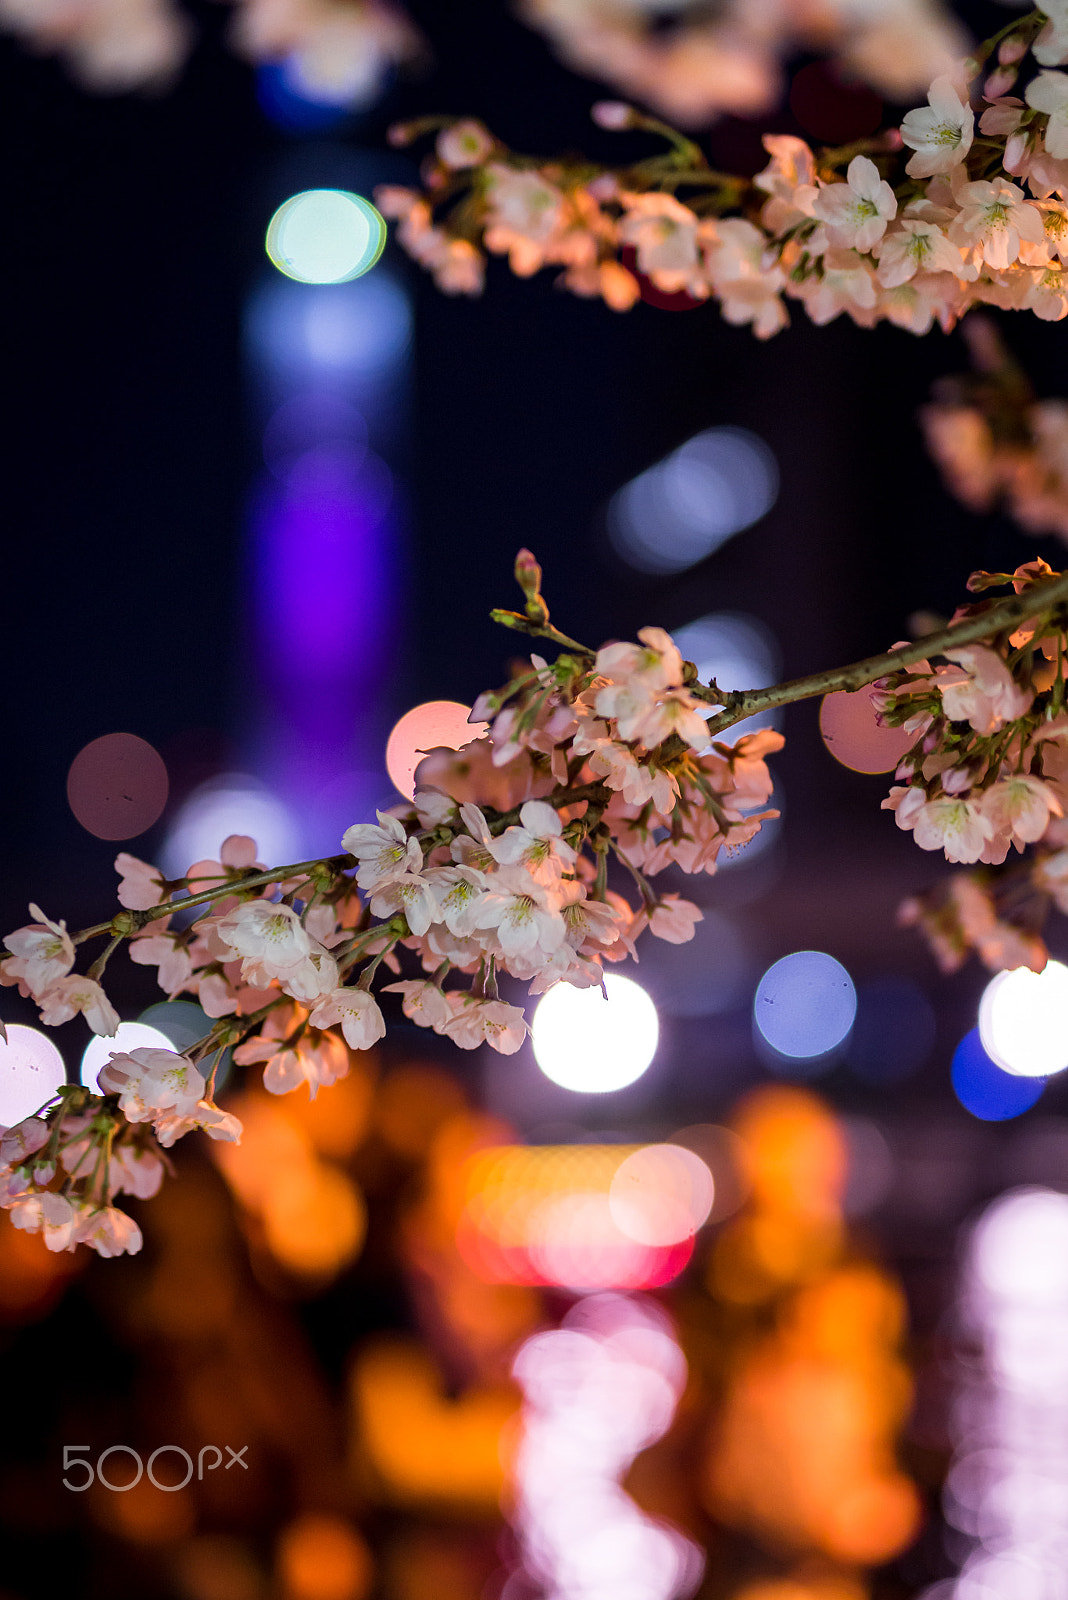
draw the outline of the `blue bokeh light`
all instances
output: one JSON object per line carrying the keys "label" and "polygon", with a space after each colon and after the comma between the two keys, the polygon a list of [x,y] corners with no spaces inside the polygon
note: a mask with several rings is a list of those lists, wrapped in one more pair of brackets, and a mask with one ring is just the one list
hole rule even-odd
{"label": "blue bokeh light", "polygon": [[808,950],[795,952],[774,963],[759,981],[754,1001],[754,1021],[764,1040],[780,1055],[795,1059],[820,1058],[836,1048],[849,1034],[856,1012],[856,991],[847,969],[826,952]]}
{"label": "blue bokeh light", "polygon": [[1016,1117],[1032,1107],[1042,1095],[1046,1080],[1010,1074],[998,1067],[984,1050],[977,1027],[970,1031],[959,1044],[954,1054],[951,1069],[952,1085],[960,1103],[977,1118],[984,1121],[1001,1121]]}

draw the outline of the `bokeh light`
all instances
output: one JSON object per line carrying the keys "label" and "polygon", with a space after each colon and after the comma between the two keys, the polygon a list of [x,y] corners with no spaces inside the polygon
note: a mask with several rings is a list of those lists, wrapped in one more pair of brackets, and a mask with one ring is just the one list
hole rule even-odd
{"label": "bokeh light", "polygon": [[250,301],[245,330],[254,362],[288,385],[300,383],[376,379],[401,360],[412,336],[412,308],[402,286],[382,271],[338,286],[298,286],[275,279],[266,283]]}
{"label": "bokeh light", "polygon": [[83,748],[71,763],[67,779],[67,801],[79,824],[96,837],[108,840],[130,839],[146,831],[160,818],[168,799],[169,781],[165,762],[151,744],[134,734],[119,732],[98,737]]}
{"label": "bokeh light", "polygon": [[311,469],[332,474],[335,478],[355,473],[367,454],[367,424],[361,412],[337,394],[313,390],[295,396],[276,409],[266,424],[262,442],[263,458],[272,475],[282,483],[289,484],[296,478],[306,480]]}
{"label": "bokeh light", "polygon": [[1068,1195],[1037,1187],[1008,1191],[987,1207],[968,1240],[959,1318],[963,1345],[955,1393],[949,1408],[955,1448],[943,1495],[945,1518],[958,1533],[952,1544],[963,1568],[945,1600],[1042,1600],[1064,1593],[1065,1544],[1068,1533],[1068,1272]]}
{"label": "bokeh light", "polygon": [[836,1048],[849,1034],[856,1012],[856,993],[851,977],[843,965],[825,952],[806,949],[781,958],[766,971],[759,983],[754,1001],[754,1020],[765,1041],[782,1056],[797,1059],[820,1058]]}
{"label": "bokeh light", "polygon": [[532,1021],[533,1052],[543,1073],[557,1085],[581,1093],[603,1093],[620,1089],[636,1081],[651,1064],[657,1049],[659,1027],[655,1005],[644,989],[632,980],[611,974],[604,979],[605,993],[598,988],[580,990],[566,983],[558,983],[540,1000]]}
{"label": "bokeh light", "polygon": [[457,749],[478,737],[484,731],[486,723],[469,723],[470,707],[456,701],[436,700],[422,703],[404,714],[391,731],[386,748],[386,765],[391,781],[405,798],[410,799],[415,791],[414,773],[425,753],[436,746]]}
{"label": "bokeh light", "polygon": [[1008,1120],[1023,1113],[1036,1103],[1041,1096],[1045,1080],[1008,1073],[993,1061],[984,1049],[979,1030],[974,1028],[962,1040],[954,1054],[951,1069],[952,1086],[961,1104],[977,1118],[984,1121]]}
{"label": "bokeh light", "polygon": [[715,1183],[706,1162],[690,1148],[663,1144],[645,1146],[576,1144],[490,1147],[471,1155],[464,1164],[457,1242],[463,1258],[480,1278],[493,1283],[550,1284],[575,1290],[652,1288],[677,1277],[690,1258],[694,1235],[711,1213]]}
{"label": "bokeh light", "polygon": [[7,1043],[0,1039],[0,1126],[11,1127],[37,1110],[54,1095],[67,1079],[62,1056],[52,1040],[34,1028],[20,1024],[7,1024]]}
{"label": "bokeh light", "polygon": [[778,497],[779,475],[775,457],[763,439],[745,429],[726,425],[704,430],[619,490],[608,508],[608,535],[619,557],[637,570],[653,574],[681,572],[709,556],[730,537],[755,523],[771,509]]}
{"label": "bokeh light", "polygon": [[632,1460],[666,1433],[686,1383],[686,1363],[665,1316],[653,1303],[614,1295],[587,1297],[571,1309],[560,1328],[535,1334],[520,1348],[513,1369],[525,1395],[521,1431],[512,1466],[513,1524],[519,1536],[524,1571],[506,1593],[583,1597],[587,1600],[670,1600],[692,1593],[700,1581],[704,1566],[701,1550],[667,1521],[649,1517],[622,1487]]}
{"label": "bokeh light", "polygon": [[[714,681],[724,690],[768,687],[778,681],[781,673],[781,654],[776,638],[769,628],[757,618],[744,613],[725,611],[710,613],[675,630],[673,636],[684,658],[694,661],[701,682]],[[770,710],[746,719],[730,731],[732,740],[741,733],[776,724],[781,720],[781,712]]]}
{"label": "bokeh light", "polygon": [[329,1512],[306,1512],[286,1527],[280,1536],[277,1554],[278,1571],[285,1600],[363,1600],[371,1585],[374,1569],[371,1555],[364,1540],[347,1519]]}
{"label": "bokeh light", "polygon": [[1025,1077],[1046,1078],[1068,1068],[1068,967],[1051,959],[1040,974],[1024,968],[996,973],[985,988],[979,1008],[979,1035],[987,1055],[1006,1072]]}
{"label": "bokeh light", "polygon": [[379,258],[385,245],[386,227],[382,218],[371,202],[349,191],[334,189],[313,189],[289,197],[274,214],[267,230],[266,251],[278,271],[299,282],[319,285],[349,282],[367,272]]}
{"label": "bokeh light", "polygon": [[855,692],[839,691],[824,696],[820,706],[819,725],[824,744],[831,755],[842,765],[859,773],[878,774],[893,771],[916,741],[916,735],[894,727],[882,726],[877,720],[869,689],[864,688]]}
{"label": "bokeh light", "polygon": [[161,853],[162,868],[172,879],[184,875],[192,864],[202,860],[215,860],[225,839],[236,834],[254,838],[263,861],[276,865],[297,858],[299,838],[298,823],[286,806],[254,778],[246,774],[224,774],[198,787],[182,805],[167,834]]}
{"label": "bokeh light", "polygon": [[80,1064],[80,1081],[94,1093],[101,1093],[98,1082],[99,1073],[108,1063],[112,1052],[129,1052],[138,1048],[173,1050],[175,1046],[170,1035],[158,1027],[139,1022],[121,1022],[115,1035],[107,1038],[94,1035],[85,1049]]}
{"label": "bokeh light", "polygon": [[659,1144],[641,1148],[625,1157],[613,1177],[608,1196],[612,1220],[621,1232],[643,1245],[668,1246],[690,1239],[711,1214],[715,1192],[713,1176],[705,1162],[691,1149],[671,1144]]}

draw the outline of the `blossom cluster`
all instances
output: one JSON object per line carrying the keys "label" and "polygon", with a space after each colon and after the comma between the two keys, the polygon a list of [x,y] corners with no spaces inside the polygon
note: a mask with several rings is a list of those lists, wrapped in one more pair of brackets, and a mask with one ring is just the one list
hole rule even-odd
{"label": "blossom cluster", "polygon": [[397,238],[447,292],[477,294],[483,286],[486,254],[506,255],[513,272],[526,277],[544,266],[561,266],[560,285],[624,311],[640,299],[644,289],[716,302],[724,318],[766,339],[788,323],[787,300],[799,301],[812,321],[823,325],[844,313],[865,328],[885,320],[917,334],[952,326],[970,307],[986,303],[1056,321],[1068,314],[1068,72],[1050,69],[1068,64],[1068,0],[1062,10],[1029,14],[979,53],[998,57],[982,85],[977,118],[963,66],[932,81],[926,106],[908,112],[899,130],[835,151],[814,152],[804,140],[788,135],[765,135],[769,164],[750,181],[712,171],[698,146],[627,106],[609,101],[594,107],[595,119],[608,128],[644,127],[668,136],[669,150],[629,168],[605,169],[583,160],[543,161],[514,155],[475,120],[424,119],[393,131],[399,144],[438,129],[433,153],[424,164],[422,191],[388,184],[375,193],[381,211],[398,222]]}
{"label": "blossom cluster", "polygon": [[[748,843],[768,817],[772,782],[764,757],[782,745],[781,734],[760,730],[725,744],[708,733],[718,700],[660,627],[642,628],[637,641],[588,650],[550,628],[536,563],[522,551],[515,570],[527,597],[527,614],[497,613],[502,621],[566,644],[552,664],[538,654],[502,688],[478,698],[470,719],[489,728],[459,750],[431,750],[417,768],[415,798],[347,829],[337,857],[267,870],[257,861],[254,841],[237,835],[225,841],[218,860],[198,861],[178,881],[123,851],[117,859],[119,912],[109,921],[75,935],[33,905],[30,923],[5,937],[0,980],[34,1002],[46,1027],[82,1016],[97,1035],[114,1036],[120,1020],[101,982],[113,949],[124,942],[134,963],[154,969],[167,996],[194,995],[210,1022],[205,1038],[185,1052],[150,1048],[114,1052],[99,1076],[99,1094],[74,1087],[4,1137],[0,1197],[19,1227],[42,1231],[51,1249],[85,1240],[107,1254],[139,1245],[136,1226],[110,1203],[114,1191],[148,1192],[162,1173],[159,1152],[196,1128],[221,1141],[240,1138],[239,1122],[213,1101],[214,1071],[227,1048],[240,1066],[260,1068],[270,1094],[331,1084],[350,1071],[350,1051],[369,1049],[386,1032],[380,991],[397,995],[405,1017],[469,1050],[485,1044],[505,1055],[519,1050],[529,1029],[515,987],[537,996],[559,981],[583,988],[602,986],[605,963],[627,959],[643,931],[675,944],[689,940],[702,913],[696,905],[652,882],[665,867],[713,874],[720,855]],[[74,971],[80,945],[110,935],[109,945],[84,974]]]}
{"label": "blossom cluster", "polygon": [[521,13],[530,24],[546,34],[568,66],[600,80],[688,127],[703,125],[720,113],[752,116],[773,109],[781,96],[781,62],[803,51],[831,52],[844,71],[869,83],[893,101],[901,101],[921,90],[964,52],[967,40],[948,12],[935,0],[889,0],[879,7],[859,6],[847,0],[826,0],[816,7],[810,0],[777,0],[776,4],[756,6],[746,0],[710,0],[665,5],[662,0],[522,0]]}
{"label": "blossom cluster", "polygon": [[[235,9],[230,38],[237,53],[256,63],[282,63],[291,87],[306,97],[333,104],[362,106],[376,97],[393,67],[417,55],[421,47],[418,34],[401,9],[389,0],[229,0]],[[77,80],[89,90],[111,92],[164,87],[179,73],[194,43],[194,24],[179,0],[0,0],[0,30],[13,32],[36,51],[60,54]]]}
{"label": "blossom cluster", "polygon": [[[923,850],[942,850],[949,862],[976,866],[974,873],[958,873],[933,894],[905,901],[901,921],[923,928],[944,971],[954,970],[973,949],[992,970],[1024,965],[1040,971],[1047,956],[1039,931],[1051,904],[1068,912],[1068,726],[1064,666],[1068,643],[1068,623],[1062,606],[1053,606],[989,641],[943,649],[941,664],[920,661],[879,681],[871,693],[881,721],[915,735],[916,743],[895,772],[896,781],[883,805]],[[975,592],[1007,583],[1020,595],[1056,576],[1043,560],[1034,560],[1010,574],[973,573],[969,586]],[[965,608],[955,621],[977,609]]]}
{"label": "blossom cluster", "polygon": [[989,319],[973,316],[963,325],[975,371],[940,379],[930,402],[919,411],[927,447],[951,493],[972,511],[987,512],[1000,503],[1017,523],[1031,532],[1053,534],[1068,542],[1068,402],[1061,398],[1038,399],[1025,374],[1013,361]]}

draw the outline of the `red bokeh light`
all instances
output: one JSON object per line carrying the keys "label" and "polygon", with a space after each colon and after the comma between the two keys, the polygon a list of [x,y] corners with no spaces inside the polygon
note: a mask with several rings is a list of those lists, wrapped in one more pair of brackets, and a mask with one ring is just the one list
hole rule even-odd
{"label": "red bokeh light", "polygon": [[80,824],[96,837],[107,840],[125,840],[143,833],[157,821],[164,809],[169,795],[169,778],[163,759],[151,744],[134,734],[118,732],[92,740],[76,755],[67,775],[67,797],[72,812]]}
{"label": "red bokeh light", "polygon": [[830,754],[843,765],[855,771],[870,774],[886,773],[894,770],[915,742],[916,736],[898,728],[881,726],[877,721],[869,690],[865,688],[854,692],[840,691],[826,695],[821,703],[819,722],[822,738]]}

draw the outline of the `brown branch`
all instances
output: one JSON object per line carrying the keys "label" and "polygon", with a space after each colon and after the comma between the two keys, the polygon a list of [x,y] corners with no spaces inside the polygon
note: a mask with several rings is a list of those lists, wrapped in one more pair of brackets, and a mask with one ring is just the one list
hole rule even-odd
{"label": "brown branch", "polygon": [[839,668],[829,669],[767,688],[726,692],[691,684],[691,692],[705,700],[724,707],[709,719],[708,730],[712,736],[759,712],[839,690],[855,691],[890,673],[912,666],[932,655],[1015,630],[1025,620],[1068,601],[1068,572],[1046,582],[1032,585],[1021,593],[995,604],[984,611],[906,645]]}

